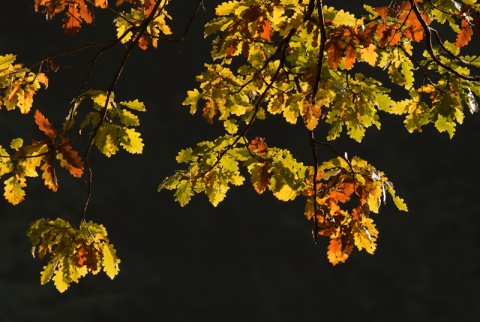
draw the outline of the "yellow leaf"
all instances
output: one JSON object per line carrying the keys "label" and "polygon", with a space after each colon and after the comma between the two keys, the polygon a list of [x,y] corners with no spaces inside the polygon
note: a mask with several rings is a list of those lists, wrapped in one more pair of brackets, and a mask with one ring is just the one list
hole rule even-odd
{"label": "yellow leaf", "polygon": [[120,145],[127,151],[131,153],[134,153],[141,154],[143,150],[143,145],[144,147],[143,141],[140,137],[140,133],[137,132],[133,129],[125,128],[123,128],[119,130],[119,137]]}
{"label": "yellow leaf", "polygon": [[273,195],[278,199],[282,201],[287,201],[294,200],[296,197],[298,193],[293,189],[289,186],[285,184],[279,189],[273,192]]}
{"label": "yellow leaf", "polygon": [[368,47],[360,49],[360,52],[362,57],[369,65],[374,66],[376,66],[375,65],[378,55],[375,50],[377,49],[376,44],[375,46],[372,42]]}
{"label": "yellow leaf", "polygon": [[26,179],[22,176],[16,174],[5,181],[4,196],[8,202],[14,205],[18,204],[24,200],[25,192],[22,188],[26,187]]}
{"label": "yellow leaf", "polygon": [[354,15],[344,11],[345,10],[339,10],[336,14],[333,20],[333,24],[337,26],[343,25],[344,26],[355,26],[357,21],[357,20]]}
{"label": "yellow leaf", "polygon": [[107,244],[103,244],[102,248],[103,256],[102,263],[104,272],[112,279],[119,273],[119,268],[118,263],[119,265],[120,261],[116,256],[116,251],[113,246],[112,244],[106,243]]}
{"label": "yellow leaf", "polygon": [[66,260],[67,262],[67,258],[63,258],[63,261],[60,261],[56,267],[54,275],[52,279],[57,290],[61,293],[65,292],[69,287],[70,282],[68,278],[69,277],[64,274],[64,264]]}
{"label": "yellow leaf", "polygon": [[373,219],[369,218],[363,217],[361,222],[357,230],[354,234],[354,240],[355,244],[359,250],[365,249],[368,253],[373,254],[376,249],[376,240],[378,236],[378,232],[373,221]]}
{"label": "yellow leaf", "polygon": [[227,1],[229,2],[224,2],[217,6],[215,10],[216,15],[219,16],[223,16],[228,15],[234,11],[239,4],[238,2],[234,1]]}

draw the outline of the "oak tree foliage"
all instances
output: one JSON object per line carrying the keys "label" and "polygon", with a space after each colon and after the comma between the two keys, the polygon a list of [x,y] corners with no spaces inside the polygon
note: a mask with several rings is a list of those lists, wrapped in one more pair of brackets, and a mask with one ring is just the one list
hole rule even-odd
{"label": "oak tree foliage", "polygon": [[[160,182],[158,190],[173,190],[174,199],[182,206],[186,206],[194,195],[204,193],[214,207],[223,201],[232,186],[251,185],[258,194],[269,193],[284,202],[300,198],[305,201],[304,215],[312,222],[314,241],[320,236],[328,238],[327,257],[333,265],[346,261],[354,248],[374,254],[378,236],[373,216],[389,198],[400,211],[407,211],[406,205],[384,173],[362,158],[338,152],[331,142],[343,135],[361,143],[369,127],[381,128],[381,114],[393,114],[403,118],[406,130],[411,133],[431,124],[440,132],[453,136],[457,125],[462,123],[466,113],[477,112],[480,93],[480,61],[477,48],[480,34],[480,7],[476,0],[418,0],[388,1],[382,6],[372,6],[365,0],[362,12],[351,12],[348,2],[330,2],[319,0],[233,0],[221,2],[214,10],[216,16],[205,25],[204,35],[210,39],[212,60],[205,63],[203,72],[195,77],[199,85],[187,92],[183,103],[193,114],[200,113],[207,122],[224,124],[224,134],[180,151],[175,160],[184,167]],[[10,146],[0,147],[0,175],[3,179],[5,201],[15,205],[25,200],[25,189],[31,177],[40,176],[46,187],[54,192],[60,188],[56,171],[65,171],[75,178],[87,180],[86,202],[77,227],[61,219],[39,219],[31,224],[28,232],[34,256],[49,259],[41,274],[41,285],[52,280],[60,293],[89,272],[95,274],[102,270],[112,279],[118,274],[120,262],[103,226],[86,220],[92,174],[88,160],[93,147],[109,159],[122,149],[130,153],[141,154],[144,146],[139,129],[139,114],[147,109],[132,93],[115,94],[115,86],[133,49],[152,50],[161,46],[163,41],[181,40],[185,35],[173,31],[168,24],[173,17],[168,14],[169,0],[31,0],[35,10],[54,23],[61,19],[61,26],[67,35],[73,36],[94,21],[96,12],[106,10],[112,14],[112,29],[117,39],[87,46],[77,50],[101,46],[87,71],[89,78],[99,55],[116,47],[124,47],[124,57],[109,87],[88,89],[83,83],[69,106],[55,110],[40,110],[34,103],[36,92],[47,89],[50,74],[64,72],[57,55],[45,58],[33,66],[23,66],[12,53],[0,53],[0,107],[3,112],[20,113],[31,119],[39,129],[37,139],[27,143],[21,138],[11,138]],[[283,118],[285,127],[301,122],[310,139],[298,143],[310,146],[313,162],[309,164],[300,163],[286,147],[271,147],[268,138],[250,137],[249,130],[253,127],[262,130],[262,120],[275,116]],[[191,3],[193,13],[186,29],[202,7],[210,6],[200,0]],[[47,119],[53,113],[65,113],[64,124],[54,124]],[[317,147],[332,151],[333,159],[319,159]]]}

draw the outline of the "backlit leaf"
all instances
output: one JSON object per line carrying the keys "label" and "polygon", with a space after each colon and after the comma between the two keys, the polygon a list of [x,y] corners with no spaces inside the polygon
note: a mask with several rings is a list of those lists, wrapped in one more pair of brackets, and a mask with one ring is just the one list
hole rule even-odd
{"label": "backlit leaf", "polygon": [[251,176],[251,181],[255,190],[258,194],[262,194],[267,188],[270,182],[272,175],[270,171],[270,166],[268,162],[261,163],[257,162],[249,165],[248,170]]}
{"label": "backlit leaf", "polygon": [[42,171],[42,179],[44,180],[44,184],[51,190],[55,192],[58,190],[58,184],[53,163],[53,156],[50,154],[44,158],[44,162],[42,166],[40,168]]}
{"label": "backlit leaf", "polygon": [[329,260],[332,265],[336,265],[339,263],[343,263],[348,259],[349,255],[348,253],[344,251],[342,246],[342,242],[340,238],[330,239],[330,243],[328,247],[327,256]]}
{"label": "backlit leaf", "polygon": [[35,122],[38,126],[40,130],[44,132],[47,136],[53,139],[56,137],[56,131],[53,127],[53,125],[49,122],[47,118],[46,118],[41,114],[39,110],[36,110],[35,115]]}
{"label": "backlit leaf", "polygon": [[23,189],[26,185],[26,180],[23,176],[15,175],[4,181],[5,186],[4,189],[4,196],[9,203],[16,205],[24,200],[25,192]]}
{"label": "backlit leaf", "polygon": [[65,143],[65,138],[63,142],[58,149],[57,153],[56,158],[60,160],[60,165],[69,171],[71,175],[78,178],[82,176],[84,168],[84,165],[77,151],[73,150],[71,146]]}
{"label": "backlit leaf", "polygon": [[112,244],[106,243],[102,246],[103,259],[102,260],[103,269],[104,271],[110,279],[114,279],[115,276],[118,275],[119,271],[119,265],[120,261],[116,256],[116,251],[113,246]]}
{"label": "backlit leaf", "polygon": [[118,137],[120,144],[124,149],[130,153],[132,153],[141,154],[143,150],[143,146],[144,146],[142,138],[140,137],[140,133],[137,132],[133,129],[127,128],[123,128],[119,130]]}
{"label": "backlit leaf", "polygon": [[458,48],[466,46],[470,41],[473,34],[473,32],[472,28],[468,22],[464,17],[461,22],[462,29],[460,31],[457,36],[455,45]]}

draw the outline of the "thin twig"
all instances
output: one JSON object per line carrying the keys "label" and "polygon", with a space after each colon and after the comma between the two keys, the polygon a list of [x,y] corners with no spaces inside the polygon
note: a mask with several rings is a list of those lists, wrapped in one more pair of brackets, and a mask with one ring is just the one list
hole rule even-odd
{"label": "thin twig", "polygon": [[426,49],[430,56],[434,61],[436,63],[456,76],[463,79],[470,81],[480,81],[480,76],[470,76],[462,74],[456,71],[451,67],[441,62],[434,52],[432,42],[432,29],[428,25],[424,19],[415,1],[416,0],[409,0],[414,13],[421,24],[425,34],[426,38]]}
{"label": "thin twig", "polygon": [[[148,17],[143,21],[135,38],[127,48],[118,68],[108,89],[105,103],[103,117],[94,129],[92,134],[84,156],[86,169],[88,174],[86,185],[87,185],[87,194],[82,215],[82,221],[85,221],[86,213],[92,192],[91,190],[92,182],[92,170],[88,161],[89,154],[93,145],[93,142],[98,131],[105,120],[108,112],[108,105],[114,89],[122,73],[131,52],[138,43],[145,32],[148,26],[157,14],[162,0],[158,0],[153,7]],[[159,10],[163,10],[163,6],[162,8]]]}

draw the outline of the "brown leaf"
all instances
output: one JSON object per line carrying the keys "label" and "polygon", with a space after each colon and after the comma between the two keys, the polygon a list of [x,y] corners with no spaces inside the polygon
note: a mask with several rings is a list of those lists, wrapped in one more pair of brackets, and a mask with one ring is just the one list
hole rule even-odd
{"label": "brown leaf", "polygon": [[329,66],[336,70],[338,67],[342,59],[342,53],[341,48],[337,45],[339,44],[331,42],[328,48],[327,55],[327,62]]}
{"label": "brown leaf", "polygon": [[225,51],[226,56],[234,56],[237,50],[237,46],[236,41],[232,41],[226,46]]}
{"label": "brown leaf", "polygon": [[269,162],[265,161],[261,167],[261,168],[256,171],[252,175],[252,183],[256,192],[261,195],[267,188],[270,182],[272,175],[273,174],[269,171],[271,167]]}
{"label": "brown leaf", "polygon": [[42,113],[38,110],[36,110],[34,118],[35,118],[35,122],[38,126],[40,130],[44,132],[47,136],[53,139],[56,137],[56,131],[53,127],[53,125],[49,122],[47,118],[46,119]]}
{"label": "brown leaf", "polygon": [[58,190],[58,183],[57,178],[55,173],[55,169],[53,165],[53,154],[49,154],[45,157],[44,162],[40,168],[42,171],[42,179],[44,180],[44,184],[50,189],[55,192]]}
{"label": "brown leaf", "polygon": [[204,117],[207,121],[208,123],[213,124],[213,117],[215,116],[216,112],[215,108],[210,102],[206,102],[205,106],[202,111],[203,118]]}
{"label": "brown leaf", "polygon": [[57,152],[57,157],[60,161],[60,165],[69,171],[72,176],[77,177],[81,177],[83,173],[84,167],[83,161],[81,159],[77,151],[73,150],[71,146],[64,143],[68,140],[64,139]]}
{"label": "brown leaf", "polygon": [[98,261],[100,257],[100,252],[95,248],[94,244],[90,244],[82,243],[80,247],[76,251],[76,252],[73,256],[73,260],[76,266],[79,267],[86,266],[88,270],[97,271],[98,267]]}

